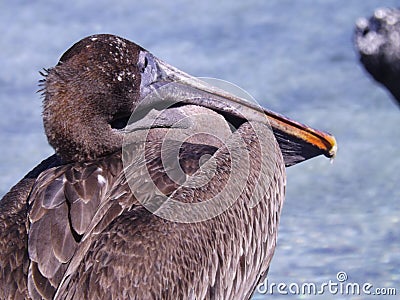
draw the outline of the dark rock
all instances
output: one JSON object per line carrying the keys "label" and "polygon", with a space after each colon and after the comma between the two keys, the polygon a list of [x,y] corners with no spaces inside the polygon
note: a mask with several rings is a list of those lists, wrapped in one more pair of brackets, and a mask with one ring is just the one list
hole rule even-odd
{"label": "dark rock", "polygon": [[377,81],[385,86],[392,94],[400,105],[400,9],[379,8],[375,11],[373,16],[368,19],[362,18],[357,21],[355,31],[355,46],[360,56],[360,60],[364,67],[373,77]]}

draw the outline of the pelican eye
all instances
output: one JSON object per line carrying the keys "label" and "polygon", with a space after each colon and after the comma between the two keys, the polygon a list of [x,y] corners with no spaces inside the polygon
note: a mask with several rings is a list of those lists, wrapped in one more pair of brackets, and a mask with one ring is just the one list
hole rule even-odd
{"label": "pelican eye", "polygon": [[141,73],[144,73],[146,68],[147,68],[148,64],[148,59],[145,55],[144,60],[144,62],[142,64],[139,68]]}
{"label": "pelican eye", "polygon": [[122,116],[117,116],[111,120],[110,124],[111,128],[119,130],[122,129],[124,129],[127,125],[130,118],[130,115]]}

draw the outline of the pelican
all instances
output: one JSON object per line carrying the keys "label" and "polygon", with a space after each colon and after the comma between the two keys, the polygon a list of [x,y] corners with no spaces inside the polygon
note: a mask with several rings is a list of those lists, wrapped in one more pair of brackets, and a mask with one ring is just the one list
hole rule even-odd
{"label": "pelican", "polygon": [[44,130],[55,154],[44,160],[9,191],[0,202],[0,299],[248,299],[266,275],[275,249],[279,219],[284,198],[286,181],[285,168],[318,155],[334,157],[337,147],[334,137],[326,133],[313,129],[197,79],[169,65],[134,43],[115,35],[99,34],[84,38],[65,52],[56,66],[46,71],[42,81]]}

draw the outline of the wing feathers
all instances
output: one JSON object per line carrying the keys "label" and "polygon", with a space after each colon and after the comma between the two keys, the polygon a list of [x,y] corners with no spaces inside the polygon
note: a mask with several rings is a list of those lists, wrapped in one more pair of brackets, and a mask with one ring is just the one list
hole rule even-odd
{"label": "wing feathers", "polygon": [[[45,217],[51,218],[50,236],[52,249],[54,256],[57,260],[58,264],[61,263],[65,263],[69,261],[73,255],[76,249],[78,243],[75,240],[71,229],[68,220],[68,207],[66,203],[61,205],[61,206],[54,210]],[[43,257],[39,260],[46,264],[48,263],[45,261],[46,257]]]}
{"label": "wing feathers", "polygon": [[45,188],[44,192],[42,192],[43,197],[42,198],[42,207],[49,209],[55,208],[65,201],[65,199],[63,187],[64,182],[63,177],[60,177],[55,179],[52,183]]}
{"label": "wing feathers", "polygon": [[[39,295],[44,298],[52,298],[64,275],[69,263],[76,252],[82,237],[87,231],[103,200],[107,190],[114,180],[113,175],[107,172],[107,161],[99,164],[94,162],[62,166],[45,171],[38,177],[29,200],[31,207],[29,213],[28,251],[31,261],[29,269],[28,284],[31,290],[31,295]],[[117,165],[112,168],[116,175],[122,168]],[[111,213],[107,219],[109,223],[115,215]]]}
{"label": "wing feathers", "polygon": [[[33,295],[38,294],[45,298],[60,297],[75,295],[73,284],[97,289],[99,283],[96,276],[103,282],[104,286],[114,286],[115,276],[122,280],[128,279],[125,269],[114,269],[115,253],[109,252],[108,248],[115,246],[115,251],[122,255],[128,249],[126,244],[131,243],[132,239],[124,239],[128,232],[120,231],[105,231],[115,226],[135,222],[142,224],[147,222],[142,218],[146,215],[150,215],[135,197],[139,197],[141,201],[151,201],[156,208],[180,187],[180,183],[200,169],[201,165],[200,160],[210,158],[218,149],[214,147],[184,143],[180,152],[165,165],[160,154],[161,148],[156,145],[148,151],[140,147],[136,151],[146,151],[145,160],[132,158],[131,165],[123,166],[120,154],[90,163],[69,165],[46,171],[36,183],[30,200],[31,208],[29,213],[30,223],[28,245],[32,262],[30,268],[29,285]],[[234,260],[228,256],[223,263],[219,254],[215,253],[211,260],[212,264],[202,266],[210,269],[205,272],[213,284],[210,290],[205,289],[202,294],[217,292],[221,294],[220,285],[229,286],[228,282],[220,281],[220,263],[233,269],[247,260],[239,261],[238,255]],[[100,236],[108,236],[111,245],[99,244],[93,248]],[[135,252],[127,256],[135,256],[139,262],[141,255],[138,247]],[[182,201],[196,201],[191,193],[188,199],[182,196]],[[137,276],[147,273],[146,269],[135,270]],[[221,251],[231,251],[232,245],[226,244]],[[134,282],[122,283],[129,292],[128,286]],[[187,195],[191,189],[185,189],[180,193]],[[219,234],[225,234],[226,228],[222,227]],[[95,255],[100,248],[101,260]],[[224,291],[228,295],[235,292],[229,289]],[[120,243],[115,244],[114,239],[118,237]],[[243,244],[240,249],[251,247]],[[150,247],[154,247],[158,242],[154,241]],[[236,280],[240,280],[245,274],[241,274]],[[153,219],[149,217],[150,227]],[[141,220],[133,220],[134,216]],[[130,190],[135,190],[134,196]],[[139,280],[144,283],[145,278]],[[77,295],[82,295],[80,291]]]}

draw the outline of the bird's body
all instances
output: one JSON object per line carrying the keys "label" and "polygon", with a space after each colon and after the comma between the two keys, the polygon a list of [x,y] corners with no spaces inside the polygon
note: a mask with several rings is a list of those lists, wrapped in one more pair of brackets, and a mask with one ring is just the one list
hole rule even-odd
{"label": "bird's body", "polygon": [[[257,112],[252,105],[204,86],[155,58],[143,49],[128,41],[111,35],[95,35],[82,40],[66,52],[56,67],[50,70],[45,82],[44,120],[47,137],[57,152],[32,171],[0,201],[0,299],[47,298],[74,299],[249,299],[257,284],[267,272],[276,244],[277,231],[286,182],[285,167],[319,154],[334,155],[336,145],[332,137],[267,111],[249,114],[220,101],[227,99]],[[150,111],[156,106],[151,98],[151,108],[142,110],[144,117],[128,118],[153,91],[169,86],[167,99],[180,99],[154,118]],[[174,76],[190,80],[181,85]],[[265,118],[270,113],[272,130]],[[208,116],[205,121],[199,115]]]}

